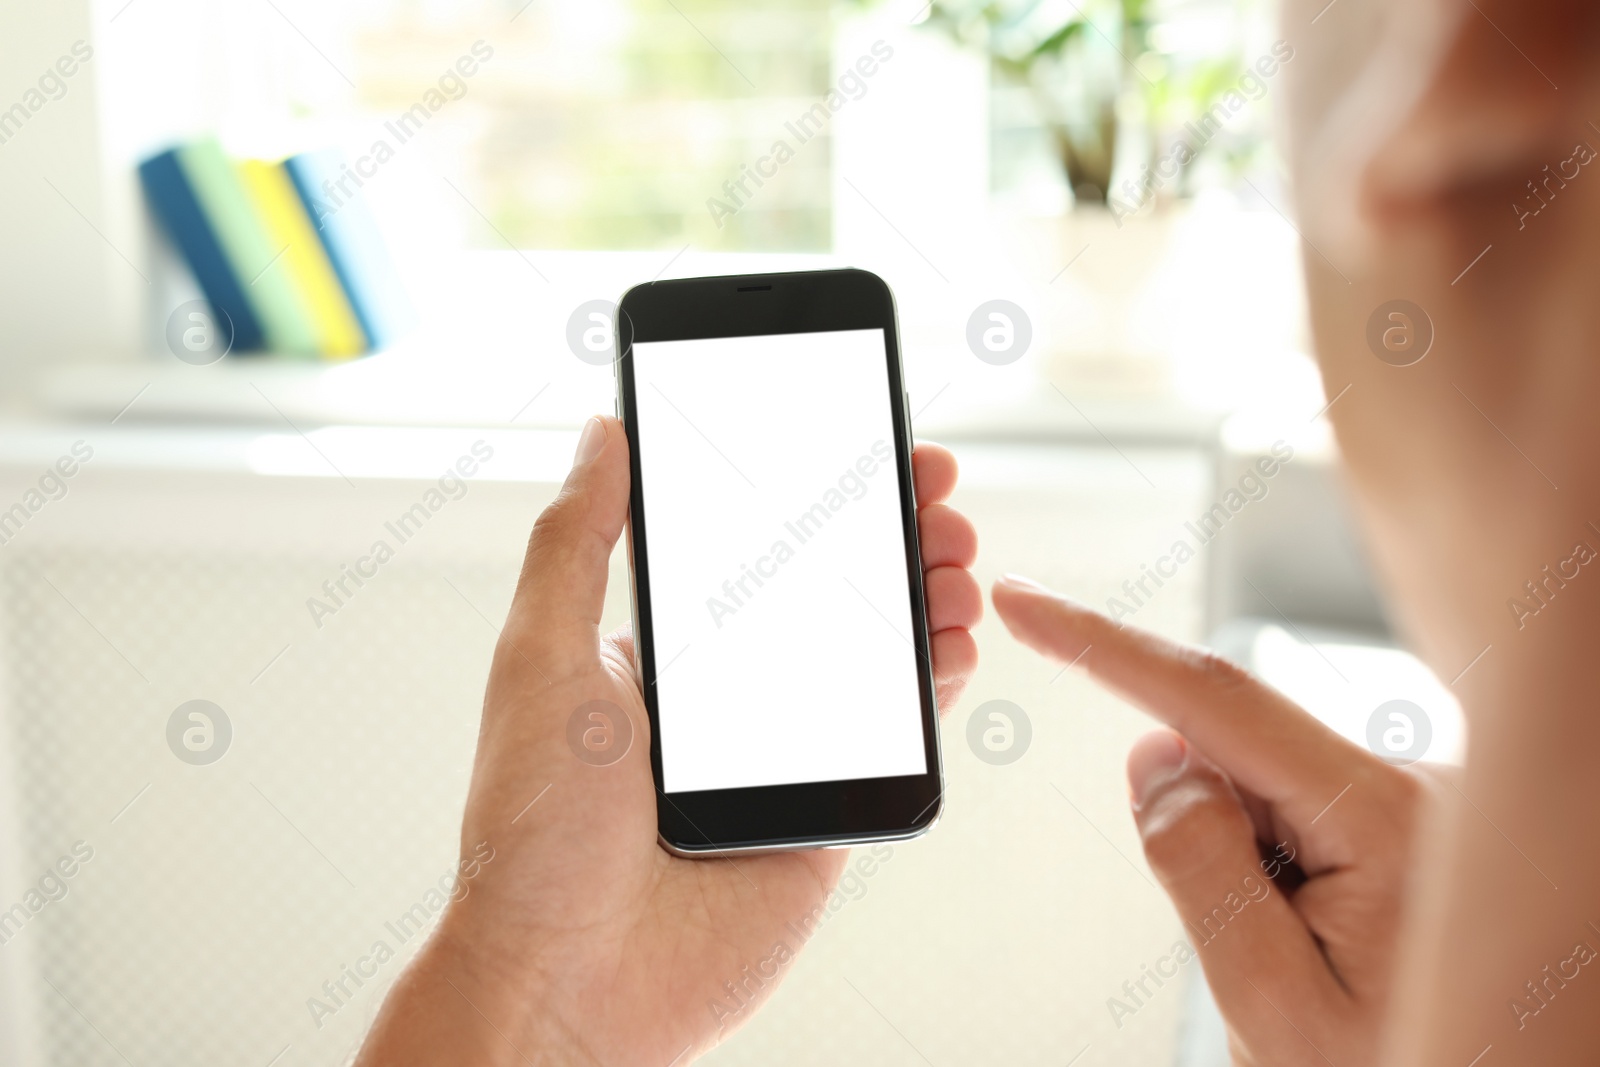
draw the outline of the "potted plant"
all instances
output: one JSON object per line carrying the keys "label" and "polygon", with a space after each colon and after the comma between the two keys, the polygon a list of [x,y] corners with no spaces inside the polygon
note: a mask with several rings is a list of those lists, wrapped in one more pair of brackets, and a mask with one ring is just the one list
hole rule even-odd
{"label": "potted plant", "polygon": [[[932,0],[925,22],[962,44],[986,54],[996,79],[1025,89],[1058,158],[1076,204],[1086,206],[1142,206],[1149,199],[1136,180],[1118,173],[1125,170],[1135,176],[1181,134],[1184,123],[1203,111],[1239,69],[1239,56],[1233,46],[1212,51],[1188,44],[1161,19],[1151,0],[1081,0],[1050,3],[1039,0]],[[1194,163],[1206,146],[1201,146],[1185,159],[1177,179],[1162,184],[1164,199],[1189,193]],[[1232,158],[1252,153],[1248,135],[1233,137],[1226,148]]]}

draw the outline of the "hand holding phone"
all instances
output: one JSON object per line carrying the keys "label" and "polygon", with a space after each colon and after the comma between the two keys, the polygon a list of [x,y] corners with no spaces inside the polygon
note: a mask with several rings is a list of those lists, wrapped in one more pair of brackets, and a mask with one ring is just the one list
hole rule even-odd
{"label": "hand holding phone", "polygon": [[[462,835],[464,859],[484,840],[496,850],[388,998],[360,1062],[523,1062],[506,1043],[543,1062],[682,1063],[743,1024],[788,971],[787,960],[803,946],[793,931],[824,907],[851,854],[838,849],[704,860],[674,857],[659,846],[649,723],[634,674],[632,638],[627,630],[601,636],[598,627],[611,553],[622,534],[629,504],[629,448],[619,422],[603,418],[586,428],[576,465],[556,502],[539,519],[492,664]],[[955,487],[956,467],[948,451],[924,444],[913,459],[932,630],[931,657],[941,705],[954,702],[977,664],[970,629],[980,619],[981,595],[969,570],[977,550],[969,522],[944,504]],[[580,756],[570,740],[572,724],[608,705],[632,724],[632,742],[614,756]],[[796,662],[793,673],[767,680],[766,689],[803,688],[819,703],[837,698],[827,662]],[[732,1000],[723,983],[741,983],[746,1000]]]}

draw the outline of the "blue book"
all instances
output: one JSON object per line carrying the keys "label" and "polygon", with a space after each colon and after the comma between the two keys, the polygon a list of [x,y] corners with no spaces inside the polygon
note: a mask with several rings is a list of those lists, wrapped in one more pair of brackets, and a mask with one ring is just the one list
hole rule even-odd
{"label": "blue book", "polygon": [[334,149],[291,156],[283,165],[301,199],[372,350],[388,346],[415,322],[414,312],[373,217],[341,153]]}
{"label": "blue book", "polygon": [[264,342],[262,326],[246,296],[245,287],[234,273],[217,237],[207,220],[199,199],[180,165],[177,148],[160,153],[140,164],[139,175],[148,200],[164,229],[184,257],[212,310],[232,323],[232,351],[260,350]]}

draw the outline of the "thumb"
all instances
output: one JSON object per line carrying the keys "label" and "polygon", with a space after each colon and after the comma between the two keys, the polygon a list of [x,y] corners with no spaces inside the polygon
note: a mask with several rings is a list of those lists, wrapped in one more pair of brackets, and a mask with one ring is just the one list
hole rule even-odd
{"label": "thumb", "polygon": [[[1251,819],[1229,779],[1178,734],[1163,729],[1140,739],[1129,754],[1128,769],[1135,816],[1148,862],[1174,904],[1220,1009],[1235,1031],[1269,1035],[1274,1044],[1282,1029],[1285,1057],[1267,1056],[1265,1062],[1297,1062],[1305,1044],[1284,1021],[1289,1018],[1311,1042],[1324,1047],[1323,1033],[1334,1014],[1328,1010],[1335,983],[1311,935],[1291,903],[1272,878],[1291,852],[1263,862]],[[1300,1044],[1290,1057],[1291,1039]]]}
{"label": "thumb", "polygon": [[507,621],[506,637],[549,681],[569,671],[572,663],[594,658],[598,644],[598,627],[607,583],[609,559],[628,515],[630,477],[627,440],[617,419],[597,416],[587,422],[580,437],[572,468],[556,499],[541,513],[534,526]]}

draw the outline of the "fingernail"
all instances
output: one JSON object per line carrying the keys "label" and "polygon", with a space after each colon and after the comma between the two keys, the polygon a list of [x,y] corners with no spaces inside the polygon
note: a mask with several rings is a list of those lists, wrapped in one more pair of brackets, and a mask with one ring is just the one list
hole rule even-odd
{"label": "fingernail", "polygon": [[1140,739],[1130,754],[1128,762],[1128,775],[1134,810],[1141,810],[1151,791],[1151,787],[1159,780],[1168,778],[1180,771],[1187,762],[1188,746],[1181,736],[1170,731],[1162,731]]}
{"label": "fingernail", "polygon": [[596,458],[605,445],[606,439],[606,429],[600,417],[591,417],[585,425],[578,443],[573,463],[574,468],[582,466]]}
{"label": "fingernail", "polygon": [[1028,577],[1012,573],[1005,573],[998,579],[997,584],[1015,591],[1032,595],[1040,595],[1050,598],[1059,605],[1085,612],[1095,611],[1075,598],[1052,589]]}

